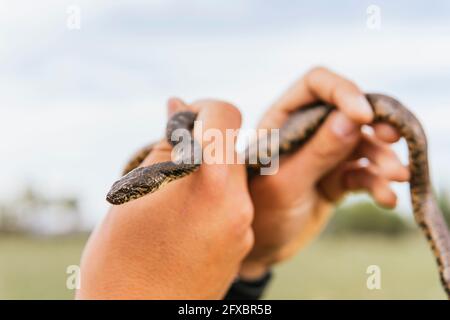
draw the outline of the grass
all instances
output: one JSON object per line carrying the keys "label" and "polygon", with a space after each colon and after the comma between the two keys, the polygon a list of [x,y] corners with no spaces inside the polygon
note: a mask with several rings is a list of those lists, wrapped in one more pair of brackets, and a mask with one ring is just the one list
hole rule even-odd
{"label": "grass", "polygon": [[[401,237],[366,236],[322,237],[292,260],[276,268],[274,279],[266,295],[270,299],[445,299],[439,283],[434,259],[424,239],[417,234]],[[78,264],[81,252],[86,240],[86,236],[76,236],[48,239],[11,236],[0,237],[0,299],[73,299],[73,291],[66,289],[67,265]],[[378,265],[381,269],[381,290],[367,290],[366,285],[366,270],[369,265]]]}
{"label": "grass", "polygon": [[[278,267],[275,271],[275,278],[265,297],[271,299],[447,299],[440,284],[434,257],[431,252],[425,239],[419,233],[401,237],[365,236],[329,237],[320,239],[292,260]],[[366,285],[367,277],[366,270],[369,265],[378,265],[381,270],[381,290],[369,290]]]}
{"label": "grass", "polygon": [[74,295],[74,291],[66,289],[66,278],[67,280],[66,268],[70,265],[79,265],[80,255],[87,238],[84,234],[83,236],[76,236],[52,238],[41,238],[10,236],[0,237],[0,299],[72,299]]}

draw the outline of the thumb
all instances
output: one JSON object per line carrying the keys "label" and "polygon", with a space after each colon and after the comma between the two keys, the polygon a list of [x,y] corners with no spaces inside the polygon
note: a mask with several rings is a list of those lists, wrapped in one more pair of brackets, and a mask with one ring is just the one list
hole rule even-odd
{"label": "thumb", "polygon": [[[194,139],[201,143],[203,155],[202,164],[198,172],[198,177],[203,181],[205,185],[209,185],[214,191],[209,194],[216,194],[223,197],[223,193],[231,193],[235,194],[235,200],[246,204],[248,200],[247,183],[247,178],[244,164],[237,163],[238,157],[235,148],[237,136],[241,123],[241,113],[236,107],[229,103],[223,101],[211,100],[200,100],[191,105],[199,110],[196,122],[194,128]],[[226,186],[227,190],[222,189]]]}
{"label": "thumb", "polygon": [[311,185],[315,184],[327,173],[334,168],[351,153],[359,140],[360,134],[360,125],[356,123],[340,111],[333,111],[318,131],[304,147],[291,157],[288,157],[285,163],[280,169],[291,174],[293,174],[300,179],[294,179],[304,187],[305,183]]}
{"label": "thumb", "polygon": [[[165,138],[151,146],[150,153],[147,149],[147,157],[143,160],[139,166],[148,166],[157,163],[167,161],[172,161],[171,157],[172,147]],[[167,102],[167,113],[169,118],[174,114],[178,112],[185,111],[191,111],[195,112],[194,108],[188,105],[182,100],[178,98],[170,98]]]}
{"label": "thumb", "polygon": [[194,127],[194,138],[202,144],[203,154],[203,162],[207,165],[204,170],[210,170],[206,168],[209,167],[215,170],[214,167],[229,164],[234,164],[236,153],[235,147],[238,131],[241,125],[241,113],[236,107],[229,103],[223,101],[213,100],[201,100],[191,104],[199,110],[196,123]]}

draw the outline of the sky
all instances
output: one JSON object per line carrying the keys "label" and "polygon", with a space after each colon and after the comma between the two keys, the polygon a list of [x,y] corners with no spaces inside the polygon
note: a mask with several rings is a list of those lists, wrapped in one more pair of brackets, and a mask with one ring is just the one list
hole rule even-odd
{"label": "sky", "polygon": [[[106,213],[108,205],[103,198],[130,154],[141,146],[162,136],[166,120],[165,101],[172,96],[178,96],[189,102],[202,98],[215,98],[229,101],[239,107],[243,114],[243,128],[253,128],[264,111],[295,80],[313,66],[324,65],[352,79],[366,92],[383,92],[397,97],[411,109],[422,121],[429,138],[432,175],[437,187],[450,187],[450,140],[450,2],[446,1],[268,1],[245,0],[235,1],[180,0],[124,1],[65,1],[61,0],[11,1],[0,0],[0,179],[0,201],[15,197],[28,184],[50,195],[78,194],[87,223],[93,224]],[[400,195],[400,206],[408,209],[407,185],[395,186]],[[380,12],[379,28],[373,27],[370,10],[374,5]],[[73,28],[74,12],[80,12],[80,29]],[[405,146],[401,144],[395,148],[406,162]]]}

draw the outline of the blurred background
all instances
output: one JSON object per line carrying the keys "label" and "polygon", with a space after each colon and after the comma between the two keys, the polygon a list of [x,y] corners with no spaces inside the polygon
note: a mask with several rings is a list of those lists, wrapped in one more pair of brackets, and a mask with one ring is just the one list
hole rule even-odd
{"label": "blurred background", "polygon": [[[367,92],[383,92],[396,96],[412,110],[422,122],[429,137],[432,176],[441,204],[449,220],[450,134],[450,1],[328,1],[248,0],[230,1],[185,0],[69,1],[62,0],[16,1],[0,0],[0,279],[0,299],[72,299],[74,292],[66,287],[66,268],[77,263],[90,231],[109,209],[104,197],[129,155],[146,143],[161,137],[166,121],[165,101],[173,95],[189,101],[207,97],[229,100],[242,110],[245,128],[253,128],[264,111],[291,83],[313,66],[323,65],[347,76]],[[400,196],[398,208],[392,212],[379,209],[364,195],[351,196],[341,206],[323,235],[291,261],[280,266],[265,297],[277,299],[390,299],[445,298],[440,286],[433,257],[412,219],[407,185],[394,185]],[[368,265],[379,265],[382,273],[381,290],[369,290],[366,286]],[[406,163],[407,157],[404,142],[395,147]]]}

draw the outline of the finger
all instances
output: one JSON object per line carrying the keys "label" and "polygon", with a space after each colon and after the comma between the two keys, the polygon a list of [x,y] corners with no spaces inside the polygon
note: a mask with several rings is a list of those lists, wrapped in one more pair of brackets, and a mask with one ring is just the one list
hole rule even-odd
{"label": "finger", "polygon": [[321,68],[314,69],[306,75],[305,80],[306,85],[310,92],[311,92],[321,100],[336,106],[340,110],[344,112],[351,119],[361,124],[370,123],[373,119],[373,113],[372,108],[364,95],[354,83],[344,78],[329,70]]}
{"label": "finger", "polygon": [[140,167],[148,166],[156,163],[168,161],[171,161],[171,152],[172,148],[170,144],[165,140],[167,139],[162,139],[154,145],[151,151],[144,160],[139,166]]}
{"label": "finger", "polygon": [[278,174],[285,176],[284,178],[294,185],[293,188],[304,189],[305,185],[313,185],[331,170],[336,167],[345,159],[349,156],[354,148],[357,144],[360,136],[360,127],[342,112],[338,111],[334,111],[328,118],[315,135],[309,142],[293,155],[288,157],[281,166]]}
{"label": "finger", "polygon": [[236,163],[236,153],[235,146],[237,138],[238,130],[241,124],[241,115],[239,110],[231,104],[223,101],[211,100],[201,100],[193,103],[192,106],[198,109],[198,114],[194,129],[194,139],[201,143],[203,151],[203,163],[209,164],[203,169],[209,171],[208,167],[214,168],[217,165],[222,165],[232,163]]}
{"label": "finger", "polygon": [[343,177],[344,188],[349,191],[367,190],[370,194],[379,205],[389,208],[393,208],[396,206],[397,196],[391,188],[389,184],[389,180],[379,175],[373,167],[369,166],[370,167],[365,167],[347,171]]}
{"label": "finger", "polygon": [[[167,161],[171,161],[171,154],[172,148],[166,139],[162,139],[153,146],[151,151],[141,164],[140,166],[148,166],[152,164]],[[170,98],[167,102],[167,113],[169,118],[174,114],[178,112],[185,111],[194,111],[195,109],[191,106],[187,105],[184,101],[178,98]]]}
{"label": "finger", "polygon": [[284,123],[290,112],[318,100],[335,105],[338,109],[342,111],[350,118],[356,122],[362,124],[370,123],[373,119],[373,112],[371,107],[364,95],[354,83],[340,76],[325,68],[319,67],[313,69],[302,78],[295,83],[273,106],[263,118],[261,122],[261,127],[266,128],[278,128]]}
{"label": "finger", "polygon": [[377,167],[380,168],[380,173],[386,178],[393,181],[403,182],[409,180],[409,169],[403,165],[393,150],[391,149],[389,145],[380,141],[375,137],[364,134],[358,146],[355,150],[351,158],[356,159],[366,158]]}
{"label": "finger", "polygon": [[185,111],[192,109],[194,109],[187,104],[181,99],[176,97],[171,97],[173,98],[169,98],[167,102],[167,110],[168,118],[169,118],[174,114],[178,112]]}
{"label": "finger", "polygon": [[350,191],[359,191],[364,190],[369,192],[376,202],[383,206],[393,208],[396,204],[397,198],[395,194],[392,190],[389,184],[390,181],[379,174],[376,167],[372,166],[361,166],[356,163],[345,163],[324,178],[320,182],[318,185],[318,189],[326,199],[327,199],[331,202],[335,202],[341,199],[344,195]]}
{"label": "finger", "polygon": [[[227,130],[233,130],[237,131],[241,125],[241,113],[236,107],[229,103],[224,101],[212,100],[206,99],[197,101],[192,104],[192,107],[198,109],[197,124],[200,127],[194,127],[194,136],[201,134],[209,130],[215,130],[223,136],[221,137],[226,137]],[[229,143],[228,147],[232,149],[234,145]],[[203,131],[198,131],[198,129],[203,129]],[[201,140],[199,136],[199,141]]]}
{"label": "finger", "polygon": [[373,125],[374,131],[376,136],[383,141],[389,143],[394,143],[398,141],[401,137],[401,136],[397,130],[393,126],[386,123],[377,123]]}

